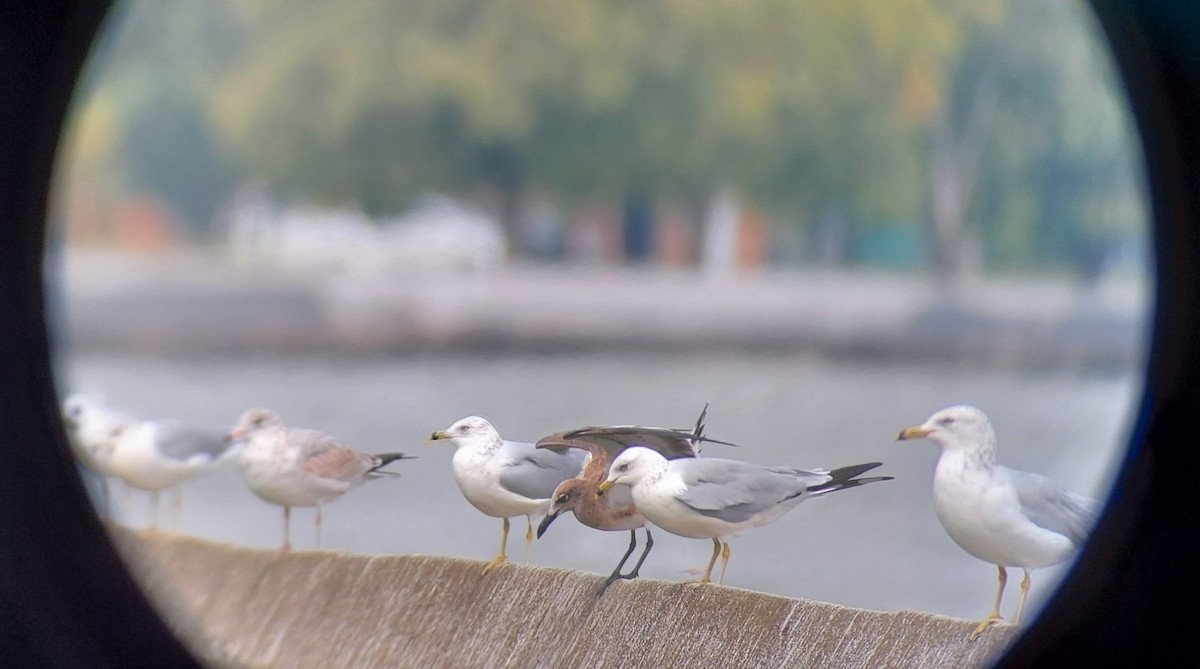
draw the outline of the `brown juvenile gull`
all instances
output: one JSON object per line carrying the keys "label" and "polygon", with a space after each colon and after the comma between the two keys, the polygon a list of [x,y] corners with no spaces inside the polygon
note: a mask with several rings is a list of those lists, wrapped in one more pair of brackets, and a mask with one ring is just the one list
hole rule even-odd
{"label": "brown juvenile gull", "polygon": [[714,458],[687,458],[668,460],[653,449],[637,446],[626,450],[612,462],[607,479],[598,488],[604,493],[617,484],[630,485],[635,506],[648,521],[673,534],[690,538],[711,538],[715,547],[700,583],[709,583],[718,554],[722,557],[722,568],[718,583],[722,583],[731,552],[728,539],[750,528],[770,524],[806,498],[893,478],[885,477],[855,478],[882,463],[867,463],[828,471],[823,469],[806,470],[784,467],[770,467],[742,461]]}
{"label": "brown juvenile gull", "polygon": [[976,407],[961,405],[935,412],[923,425],[906,428],[899,433],[898,440],[929,438],[942,448],[933,478],[934,507],[937,517],[951,538],[971,555],[997,566],[999,583],[992,611],[969,636],[972,641],[994,623],[1002,621],[1000,605],[1007,578],[1006,566],[1022,567],[1024,573],[1019,604],[1014,623],[1019,624],[1030,585],[1030,570],[1049,566],[1070,559],[1085,541],[1098,515],[1100,505],[1097,501],[1069,492],[1043,475],[1006,468],[996,462],[996,433],[986,415]]}
{"label": "brown juvenile gull", "polygon": [[[629,547],[612,573],[599,588],[598,594],[602,594],[615,580],[636,578],[653,544],[651,532],[635,505],[628,487],[620,486],[600,495],[598,488],[608,471],[609,463],[628,447],[641,446],[653,449],[668,459],[695,457],[693,446],[700,441],[727,444],[703,436],[706,405],[692,431],[653,427],[627,426],[586,427],[551,435],[538,441],[537,447],[560,451],[570,448],[581,449],[589,454],[581,476],[561,482],[554,492],[549,512],[538,527],[537,534],[539,539],[555,519],[565,511],[572,511],[580,522],[592,528],[609,531],[630,530]],[[645,529],[646,545],[632,571],[622,575],[621,570],[636,548],[636,531],[639,527]]]}
{"label": "brown juvenile gull", "polygon": [[322,504],[338,498],[351,489],[371,479],[399,474],[379,471],[383,466],[397,460],[414,458],[401,453],[371,454],[360,452],[319,431],[308,429],[287,428],[278,413],[258,407],[245,412],[229,436],[234,440],[245,443],[238,460],[249,487],[260,499],[283,506],[284,532],[280,554],[290,551],[290,516],[292,507],[316,507],[316,542],[319,547],[322,521]]}
{"label": "brown juvenile gull", "polygon": [[446,430],[433,432],[429,440],[448,440],[457,447],[452,460],[452,469],[458,487],[469,503],[486,515],[504,519],[499,555],[485,566],[483,573],[507,562],[506,547],[511,517],[526,515],[527,523],[525,564],[529,563],[534,535],[531,517],[545,515],[549,507],[552,493],[561,482],[578,474],[583,466],[584,454],[574,450],[564,453],[536,449],[533,443],[505,441],[489,421],[479,416],[469,416],[456,422]]}

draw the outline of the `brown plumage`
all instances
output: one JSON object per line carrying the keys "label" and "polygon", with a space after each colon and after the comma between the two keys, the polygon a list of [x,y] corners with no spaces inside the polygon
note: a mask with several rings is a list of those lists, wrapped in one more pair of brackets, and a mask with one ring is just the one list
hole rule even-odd
{"label": "brown plumage", "polygon": [[[652,535],[634,504],[628,487],[620,486],[602,494],[598,491],[599,484],[606,478],[611,461],[624,450],[633,446],[644,446],[657,451],[668,459],[695,457],[694,444],[703,441],[732,445],[703,436],[707,403],[692,431],[640,426],[591,426],[552,434],[537,441],[537,447],[558,451],[574,448],[584,450],[590,456],[579,476],[562,482],[554,492],[549,512],[538,527],[537,536],[541,537],[553,521],[565,511],[572,511],[580,522],[595,529],[610,531],[630,530],[630,544],[618,565],[599,590],[600,595],[617,579],[635,579],[653,544]],[[636,530],[645,527],[646,545],[633,570],[625,575],[620,572],[636,547]]]}

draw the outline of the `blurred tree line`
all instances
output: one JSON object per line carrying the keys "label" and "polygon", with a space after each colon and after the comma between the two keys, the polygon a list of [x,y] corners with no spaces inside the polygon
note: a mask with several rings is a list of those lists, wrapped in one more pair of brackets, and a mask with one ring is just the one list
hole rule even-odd
{"label": "blurred tree line", "polygon": [[592,203],[666,202],[702,221],[717,194],[728,191],[815,250],[821,238],[840,240],[825,259],[846,264],[867,260],[874,243],[916,243],[916,255],[950,278],[987,267],[1085,267],[1101,248],[1141,234],[1145,217],[1136,141],[1101,39],[1083,2],[976,0],[657,0],[360,0],[349,4],[320,0],[136,0],[115,10],[86,80],[72,140],[73,174],[96,190],[158,196],[202,238],[213,233],[213,218],[248,177],[263,179],[281,197],[361,206],[375,215],[399,212],[429,190],[488,202],[511,233],[523,201],[533,193],[569,213]]}

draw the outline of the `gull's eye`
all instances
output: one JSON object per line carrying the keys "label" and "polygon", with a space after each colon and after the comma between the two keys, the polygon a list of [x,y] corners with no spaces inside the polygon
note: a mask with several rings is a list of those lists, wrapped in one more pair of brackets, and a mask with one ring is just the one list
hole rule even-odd
{"label": "gull's eye", "polygon": [[468,425],[463,425],[459,427],[459,431],[464,434],[468,432],[469,432],[470,429]]}
{"label": "gull's eye", "polygon": [[252,423],[255,427],[259,427],[263,425],[265,418],[260,416],[260,417],[255,418]]}
{"label": "gull's eye", "polygon": [[559,495],[556,499],[556,503],[562,504],[567,503],[569,496],[565,493]]}
{"label": "gull's eye", "polygon": [[623,463],[616,468],[620,472],[624,472],[628,471],[629,466],[627,463]]}
{"label": "gull's eye", "polygon": [[942,419],[941,419],[940,423],[945,426],[946,426],[950,425],[954,423],[954,418],[952,417],[946,417]]}

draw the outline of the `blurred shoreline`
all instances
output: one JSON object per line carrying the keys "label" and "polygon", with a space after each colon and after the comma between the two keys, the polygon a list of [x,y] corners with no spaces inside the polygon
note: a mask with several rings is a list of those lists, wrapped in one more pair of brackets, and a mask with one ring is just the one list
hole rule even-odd
{"label": "blurred shoreline", "polygon": [[985,277],[946,291],[922,275],[820,269],[716,274],[699,271],[553,265],[409,271],[352,266],[303,266],[206,250],[170,251],[151,254],[74,250],[50,256],[47,266],[52,326],[61,344],[74,354],[221,355],[311,354],[390,355],[437,352],[528,352],[532,353],[718,351],[815,354],[836,357],[1090,371],[1121,371],[1143,364],[1151,299],[1147,282],[1133,274],[1115,274],[1089,286],[1070,278]]}

